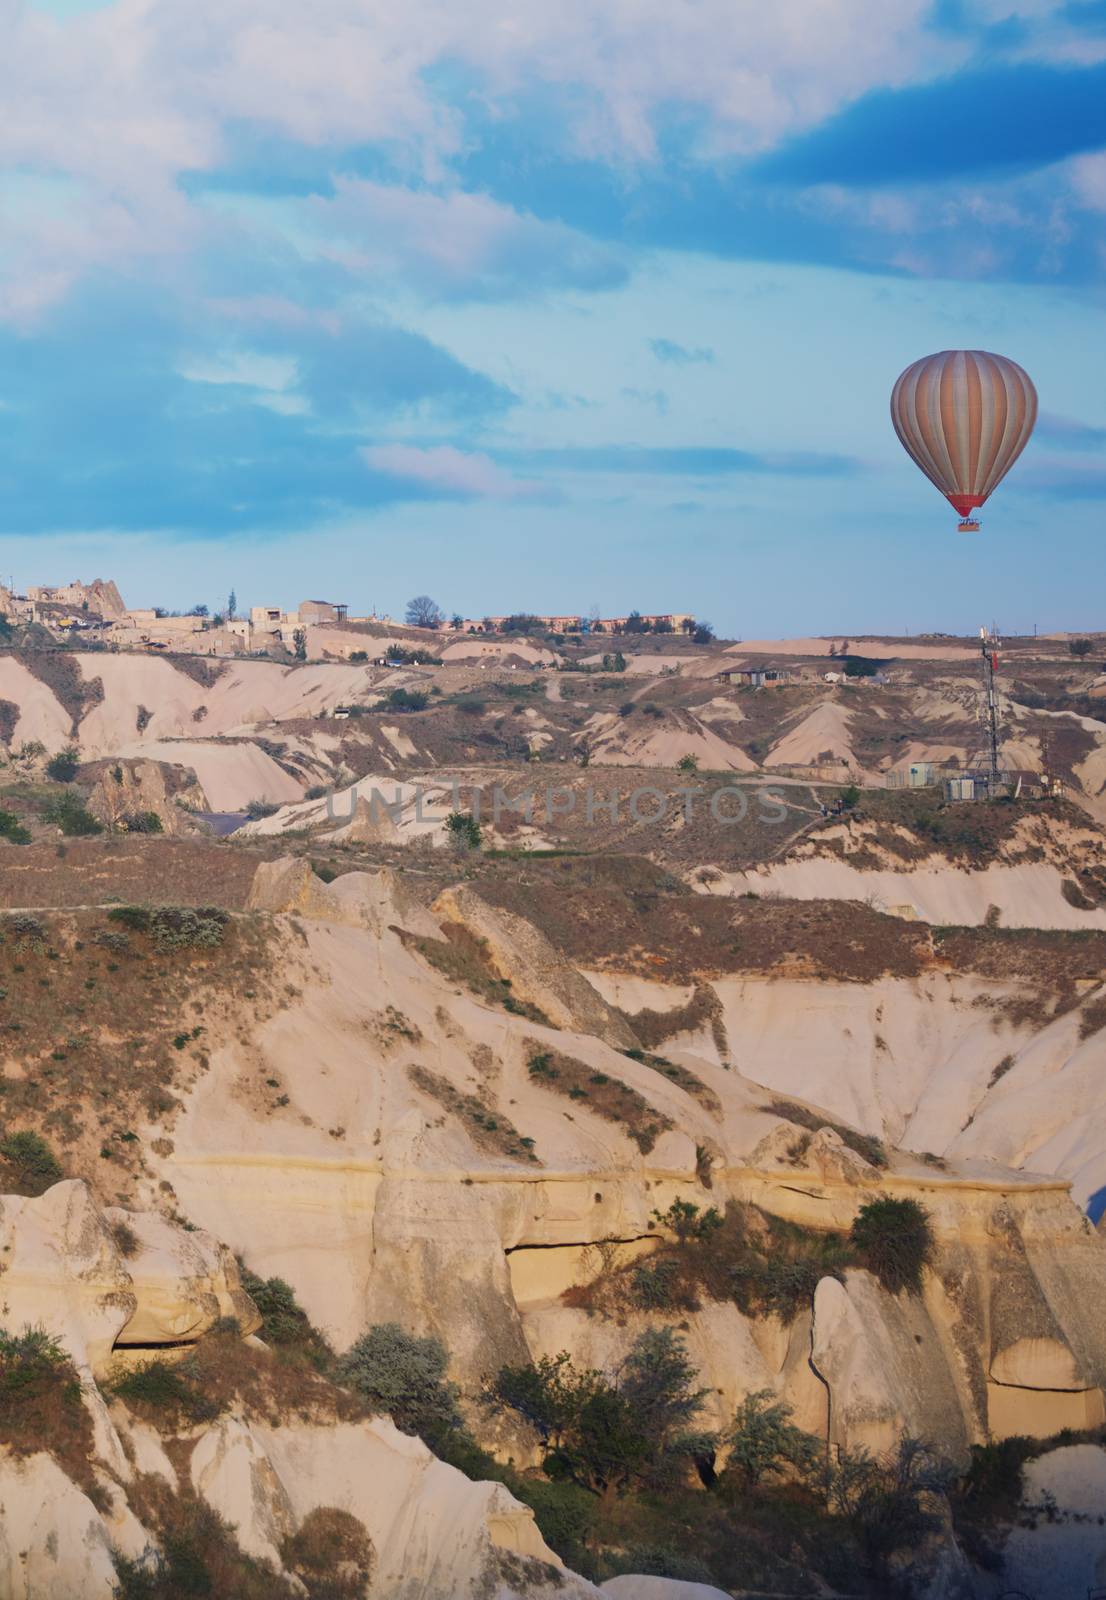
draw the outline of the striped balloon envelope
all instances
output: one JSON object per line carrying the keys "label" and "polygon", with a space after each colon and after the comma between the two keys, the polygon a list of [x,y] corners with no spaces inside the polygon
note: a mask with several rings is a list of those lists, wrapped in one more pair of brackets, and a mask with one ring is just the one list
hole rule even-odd
{"label": "striped balloon envelope", "polygon": [[[1037,417],[1037,392],[1025,371],[1009,358],[982,351],[943,351],[914,362],[897,379],[891,396],[891,415],[897,436],[909,455],[964,519],[983,504],[1008,471],[1027,444]],[[976,529],[979,523],[962,519],[961,529]]]}

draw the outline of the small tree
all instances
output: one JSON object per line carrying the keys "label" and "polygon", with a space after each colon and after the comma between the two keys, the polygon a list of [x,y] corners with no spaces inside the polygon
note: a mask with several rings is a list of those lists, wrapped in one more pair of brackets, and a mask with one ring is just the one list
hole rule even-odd
{"label": "small tree", "polygon": [[516,1412],[533,1426],[541,1439],[544,1469],[551,1478],[568,1480],[605,1497],[635,1483],[659,1488],[676,1481],[695,1457],[709,1455],[716,1443],[715,1436],[691,1430],[691,1424],[701,1410],[706,1391],[692,1388],[696,1375],[680,1336],[669,1328],[642,1332],[613,1378],[595,1369],[576,1370],[567,1352],[519,1367],[503,1367],[489,1393],[491,1401]]}
{"label": "small tree", "polygon": [[226,608],[226,614],[228,619],[232,620],[236,617],[237,599],[235,590],[232,588],[228,597]]}
{"label": "small tree", "polygon": [[687,753],[677,762],[677,770],[687,774],[696,774],[699,770],[699,761],[698,757],[691,753]]}
{"label": "small tree", "polygon": [[295,629],[293,633],[293,649],[295,660],[303,662],[307,660],[307,630],[301,627]]}
{"label": "small tree", "polygon": [[928,1211],[914,1199],[884,1196],[863,1204],[852,1226],[850,1237],[864,1264],[877,1278],[883,1287],[893,1293],[904,1291],[920,1295],[924,1270],[931,1257],[934,1243]]}
{"label": "small tree", "polygon": [[1086,638],[1080,638],[1069,641],[1069,650],[1072,656],[1082,659],[1089,655],[1092,649],[1092,641]]}
{"label": "small tree", "polygon": [[446,830],[454,844],[460,849],[468,851],[480,849],[482,839],[482,830],[478,821],[470,813],[454,811],[447,816],[445,823]]}
{"label": "small tree", "polygon": [[854,809],[860,799],[860,791],[857,785],[851,784],[842,790],[840,798],[843,809],[848,810]]}
{"label": "small tree", "polygon": [[623,631],[627,634],[638,634],[648,631],[648,626],[643,620],[640,612],[635,610],[629,613]]}
{"label": "small tree", "polygon": [[724,1439],[730,1451],[726,1472],[734,1474],[745,1489],[757,1487],[768,1475],[785,1474],[789,1469],[804,1478],[814,1472],[819,1460],[820,1450],[818,1441],[791,1422],[792,1408],[775,1396],[771,1390],[761,1390],[746,1396],[737,1410],[733,1424]]}
{"label": "small tree", "polygon": [[430,629],[438,629],[444,621],[444,613],[434,600],[428,594],[415,597],[408,602],[405,614],[405,620],[408,626]]}
{"label": "small tree", "polygon": [[464,624],[464,620],[459,613],[454,613],[450,623],[451,627],[458,630],[462,628]]}
{"label": "small tree", "polygon": [[714,642],[715,636],[712,625],[708,622],[700,621],[695,626],[692,636],[692,641],[698,644],[709,644]]}
{"label": "small tree", "polygon": [[201,603],[193,606],[188,614],[200,618],[206,618],[209,613],[209,607],[205,604]]}

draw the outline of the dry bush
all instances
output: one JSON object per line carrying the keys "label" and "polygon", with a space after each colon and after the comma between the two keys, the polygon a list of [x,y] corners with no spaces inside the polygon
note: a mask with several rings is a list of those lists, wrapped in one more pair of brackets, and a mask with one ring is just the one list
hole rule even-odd
{"label": "dry bush", "polygon": [[661,1011],[645,1008],[635,1013],[623,1013],[636,1036],[647,1050],[652,1050],[675,1035],[693,1031],[705,1026],[710,1026],[716,1047],[723,1056],[727,1053],[728,1045],[723,1018],[723,1008],[716,992],[710,984],[697,984],[691,997],[684,1005],[665,1011]]}
{"label": "dry bush", "polygon": [[124,1375],[113,1384],[113,1391],[134,1412],[164,1432],[173,1433],[200,1422],[209,1421],[232,1407],[277,1427],[293,1417],[322,1422],[358,1420],[372,1413],[356,1394],[337,1385],[294,1353],[286,1360],[279,1349],[269,1352],[247,1344],[234,1328],[218,1328],[200,1340],[184,1359],[173,1364],[158,1359]]}
{"label": "dry bush", "polygon": [[304,1585],[310,1600],[363,1600],[368,1593],[375,1557],[373,1544],[363,1524],[350,1513],[334,1507],[317,1507],[306,1516],[295,1534],[282,1543],[281,1552],[283,1563]]}

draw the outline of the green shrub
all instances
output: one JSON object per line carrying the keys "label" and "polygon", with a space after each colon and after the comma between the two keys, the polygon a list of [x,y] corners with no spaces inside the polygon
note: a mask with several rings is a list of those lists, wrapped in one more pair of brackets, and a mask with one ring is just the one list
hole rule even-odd
{"label": "green shrub", "polygon": [[302,1354],[312,1365],[322,1369],[332,1361],[332,1352],[326,1339],[312,1324],[297,1300],[293,1288],[279,1276],[262,1279],[240,1264],[240,1274],[243,1287],[254,1303],[262,1318],[261,1338],[281,1351]]}
{"label": "green shrub", "polygon": [[126,1374],[114,1383],[113,1392],[134,1408],[193,1422],[212,1421],[219,1411],[219,1406],[207,1398],[191,1383],[181,1369],[162,1360],[154,1360]]}
{"label": "green shrub", "polygon": [[459,847],[466,850],[479,850],[482,840],[482,830],[478,821],[469,813],[454,811],[449,814],[445,821],[446,830],[453,842]]}
{"label": "green shrub", "polygon": [[6,1192],[34,1197],[41,1194],[64,1177],[64,1173],[49,1146],[38,1134],[31,1131],[19,1131],[0,1139],[0,1154],[7,1168],[1,1178]]}
{"label": "green shrub", "polygon": [[401,687],[393,690],[389,694],[387,703],[391,709],[399,711],[420,711],[426,708],[428,701],[428,696],[425,692],[417,690],[409,690]]}
{"label": "green shrub", "polygon": [[280,804],[259,798],[253,798],[246,804],[246,814],[252,820],[264,819],[275,815],[280,809]]}
{"label": "green shrub", "polygon": [[59,827],[63,834],[70,837],[86,837],[103,833],[103,825],[89,812],[80,798],[74,791],[66,790],[59,797],[49,799],[42,807],[43,820]]}
{"label": "green shrub", "polygon": [[49,758],[45,766],[46,775],[54,782],[71,783],[79,771],[80,759],[78,750],[73,747],[67,747]]}
{"label": "green shrub", "polygon": [[357,1390],[370,1405],[389,1415],[402,1431],[419,1435],[433,1449],[435,1442],[464,1427],[458,1403],[459,1390],[447,1377],[448,1355],[442,1343],[434,1337],[418,1337],[391,1323],[376,1325],[358,1339],[337,1365],[339,1378]]}
{"label": "green shrub", "polygon": [[120,819],[123,829],[129,833],[148,834],[162,834],[164,830],[161,819],[157,812],[150,810],[126,813]]}
{"label": "green shrub", "polygon": [[229,921],[229,913],[218,907],[146,906],[127,905],[111,908],[107,914],[109,919],[135,931],[149,934],[157,949],[165,952],[187,948],[212,948],[221,944]]}
{"label": "green shrub", "polygon": [[850,1237],[863,1265],[876,1276],[882,1286],[893,1293],[905,1291],[915,1294],[921,1293],[923,1272],[932,1255],[933,1239],[928,1212],[919,1202],[908,1198],[879,1197],[862,1206],[852,1226]]}
{"label": "green shrub", "polygon": [[20,821],[16,814],[0,807],[0,837],[13,844],[21,845],[30,843],[32,836],[30,832]]}

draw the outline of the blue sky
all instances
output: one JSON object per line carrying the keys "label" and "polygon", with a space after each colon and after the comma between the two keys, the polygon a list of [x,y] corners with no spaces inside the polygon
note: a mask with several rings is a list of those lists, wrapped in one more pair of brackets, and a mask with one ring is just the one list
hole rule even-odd
{"label": "blue sky", "polygon": [[[20,583],[115,575],[132,604],[217,604],[233,585],[241,603],[291,603],[317,591],[396,614],[413,592],[430,591],[451,611],[691,609],[731,635],[932,628],[1101,626],[1106,450],[1106,3],[1091,0],[694,0],[676,7],[658,0],[475,0],[471,3],[265,0],[13,0],[0,129],[0,573]],[[1041,393],[1042,424],[971,539],[898,447],[886,406],[896,374],[918,355],[958,345],[1000,350],[1026,366]]]}

